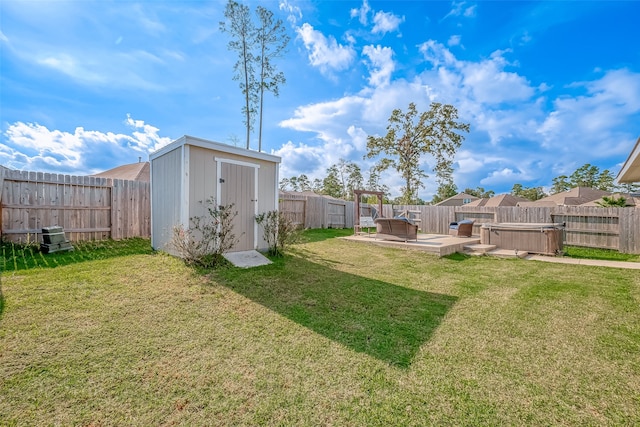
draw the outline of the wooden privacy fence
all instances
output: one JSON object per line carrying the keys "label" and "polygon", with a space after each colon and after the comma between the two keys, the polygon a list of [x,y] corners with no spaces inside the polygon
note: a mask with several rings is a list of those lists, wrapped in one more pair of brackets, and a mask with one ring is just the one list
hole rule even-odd
{"label": "wooden privacy fence", "polygon": [[[0,232],[3,239],[15,241],[38,241],[43,227],[59,225],[63,228],[71,241],[127,238],[132,237],[150,237],[150,184],[144,182],[10,170],[0,165]],[[418,220],[423,233],[448,234],[450,222],[465,219],[475,219],[474,234],[479,235],[482,223],[565,223],[564,244],[571,245],[615,249],[625,253],[640,253],[640,208],[613,208],[570,206],[552,207],[487,207],[408,205],[383,205],[382,217],[391,217],[398,212],[409,209]],[[319,196],[280,194],[279,209],[296,224],[304,228],[352,228],[354,224],[354,202]]]}
{"label": "wooden privacy fence", "polygon": [[[418,220],[423,233],[448,234],[450,222],[465,219],[475,220],[473,233],[478,236],[483,223],[565,223],[564,244],[618,250],[625,253],[640,253],[640,208],[613,208],[570,206],[546,207],[480,207],[413,205],[383,205],[382,216],[389,218],[402,211],[414,211],[414,217]],[[325,197],[287,194],[280,196],[280,210],[298,225],[305,228],[351,228],[354,224],[354,203]]]}
{"label": "wooden privacy fence", "polygon": [[349,228],[353,227],[354,202],[319,196],[310,196],[290,194],[281,194],[279,200],[279,210],[297,225],[303,228]]}
{"label": "wooden privacy fence", "polygon": [[75,176],[12,170],[0,166],[0,229],[3,239],[21,242],[29,240],[38,242],[43,227],[58,225],[63,227],[68,239],[72,241],[128,238],[133,237],[150,237],[150,184],[143,182],[81,176]]}
{"label": "wooden privacy fence", "polygon": [[[405,209],[419,211],[422,232],[447,235],[450,222],[465,219],[475,220],[473,233],[479,236],[482,223],[565,223],[564,244],[569,245],[613,249],[626,253],[640,253],[640,209],[631,207],[621,208],[608,208],[588,206],[526,207],[472,207],[458,206],[403,206],[393,205],[393,211]],[[385,205],[384,213],[386,217],[393,214],[390,205]]]}

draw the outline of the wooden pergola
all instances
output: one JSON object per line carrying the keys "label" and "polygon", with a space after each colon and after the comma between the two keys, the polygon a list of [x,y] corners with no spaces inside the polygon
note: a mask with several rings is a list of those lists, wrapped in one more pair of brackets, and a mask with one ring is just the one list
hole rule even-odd
{"label": "wooden pergola", "polygon": [[382,215],[383,207],[383,202],[384,192],[379,191],[363,190],[353,190],[355,202],[354,207],[354,234],[356,234],[360,231],[362,227],[369,227],[373,224],[367,224],[365,225],[361,224],[360,207],[360,195],[373,195],[377,196],[378,200],[378,211],[380,215]]}

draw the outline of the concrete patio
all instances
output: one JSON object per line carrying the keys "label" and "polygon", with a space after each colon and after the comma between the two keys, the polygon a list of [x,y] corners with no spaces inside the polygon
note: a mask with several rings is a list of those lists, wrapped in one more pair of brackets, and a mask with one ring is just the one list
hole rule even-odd
{"label": "concrete patio", "polygon": [[508,258],[518,258],[535,261],[616,268],[635,269],[640,270],[640,262],[630,262],[571,258],[559,256],[538,255],[525,252],[498,248],[494,245],[480,244],[480,236],[464,237],[454,237],[446,235],[428,234],[418,234],[418,241],[396,241],[376,239],[376,235],[374,231],[370,234],[363,234],[347,236],[342,239],[382,246],[424,251],[439,256],[446,256],[457,252],[472,255],[487,255]]}
{"label": "concrete patio", "polygon": [[448,235],[430,234],[417,234],[417,240],[401,241],[383,240],[376,237],[376,232],[370,234],[361,234],[343,237],[343,239],[382,246],[424,251],[439,256],[444,256],[459,252],[465,252],[465,246],[480,245],[480,236],[464,237],[453,237]]}

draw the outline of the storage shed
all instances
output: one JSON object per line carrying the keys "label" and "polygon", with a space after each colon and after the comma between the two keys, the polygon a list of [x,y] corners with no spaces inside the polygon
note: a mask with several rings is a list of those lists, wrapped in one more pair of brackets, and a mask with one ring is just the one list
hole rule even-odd
{"label": "storage shed", "polygon": [[240,241],[231,251],[259,250],[268,249],[261,230],[255,220],[257,214],[278,209],[278,178],[280,158],[266,153],[252,151],[232,146],[185,135],[150,155],[151,177],[151,242],[154,249],[169,250],[166,245],[171,239],[173,227],[177,225],[189,226],[190,218],[204,215],[206,211],[205,201],[214,198],[219,206],[233,204],[238,213],[234,220],[234,233]]}

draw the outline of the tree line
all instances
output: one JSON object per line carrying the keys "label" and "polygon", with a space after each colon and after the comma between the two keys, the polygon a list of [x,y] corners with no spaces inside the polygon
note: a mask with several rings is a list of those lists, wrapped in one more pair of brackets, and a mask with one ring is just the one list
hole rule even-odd
{"label": "tree line", "polygon": [[[402,196],[393,199],[389,197],[389,187],[380,183],[380,170],[375,166],[370,169],[365,180],[360,167],[353,162],[341,159],[338,163],[328,168],[325,179],[316,178],[312,181],[304,174],[280,180],[280,189],[287,191],[312,191],[318,194],[326,195],[347,200],[353,200],[353,189],[360,189],[380,191],[385,193],[384,202],[389,203],[406,204]],[[610,192],[634,193],[640,190],[640,185],[634,184],[626,184],[616,185],[614,175],[607,169],[601,171],[598,167],[587,163],[576,170],[568,176],[563,175],[553,178],[549,193],[545,192],[542,186],[526,187],[519,183],[514,184],[510,194],[533,201],[578,187],[588,187]],[[460,192],[455,184],[446,181],[445,185],[440,185],[437,192],[428,204],[434,204],[456,195]],[[490,198],[496,195],[495,191],[481,187],[466,188],[461,192],[480,198]],[[617,197],[605,202],[609,206],[624,206],[624,198]],[[410,204],[426,204],[426,202],[418,198],[414,198]]]}

